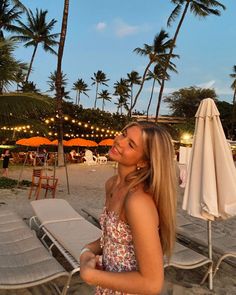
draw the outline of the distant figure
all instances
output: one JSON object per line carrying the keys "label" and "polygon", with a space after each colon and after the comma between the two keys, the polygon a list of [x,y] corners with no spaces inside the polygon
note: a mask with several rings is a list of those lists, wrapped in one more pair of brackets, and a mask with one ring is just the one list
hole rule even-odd
{"label": "distant figure", "polygon": [[46,165],[47,163],[48,157],[48,153],[45,147],[42,152],[43,156],[43,164]]}
{"label": "distant figure", "polygon": [[32,166],[35,166],[36,164],[36,157],[35,152],[31,151],[33,152],[29,152],[29,161]]}
{"label": "distant figure", "polygon": [[8,177],[8,170],[9,162],[11,155],[9,149],[6,149],[2,155],[3,161],[3,171],[2,176]]}
{"label": "distant figure", "polygon": [[74,149],[70,151],[70,155],[72,160],[77,160],[76,157],[77,155],[75,150]]}

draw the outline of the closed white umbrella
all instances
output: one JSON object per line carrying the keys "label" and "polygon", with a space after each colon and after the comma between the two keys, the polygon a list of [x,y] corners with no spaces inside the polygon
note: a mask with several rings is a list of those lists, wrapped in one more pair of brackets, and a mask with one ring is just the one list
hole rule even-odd
{"label": "closed white umbrella", "polygon": [[[225,219],[236,215],[236,171],[233,160],[231,151],[226,139],[219,116],[219,112],[213,100],[209,98],[202,100],[195,117],[196,121],[192,151],[189,163],[187,181],[183,201],[183,209],[187,210],[188,214],[208,221],[208,232],[209,258],[212,259],[211,230],[211,221],[217,218],[221,218]],[[211,271],[209,278],[209,288],[213,289],[212,275]]]}

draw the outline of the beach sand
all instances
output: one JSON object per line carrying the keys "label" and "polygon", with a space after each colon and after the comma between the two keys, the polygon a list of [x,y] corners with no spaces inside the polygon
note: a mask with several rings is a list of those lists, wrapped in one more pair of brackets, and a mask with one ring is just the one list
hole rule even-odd
{"label": "beach sand", "polygon": [[[59,179],[59,182],[56,197],[65,199],[80,213],[85,217],[88,217],[83,210],[84,209],[97,215],[101,212],[104,204],[104,186],[105,180],[116,172],[115,167],[113,163],[109,163],[105,165],[98,165],[88,166],[84,164],[74,164],[68,165],[67,169],[69,182],[69,187],[67,184],[66,169],[63,167],[56,169],[56,175]],[[191,294],[202,295],[214,294],[221,295],[231,295],[236,294],[236,268],[226,263],[222,263],[219,271],[218,271],[214,280],[214,291],[210,291],[207,287],[207,281],[202,287],[199,284],[207,268],[203,267],[192,270],[182,270],[171,267],[165,269],[165,286],[162,295],[187,295]],[[7,189],[0,190],[0,205],[8,207],[15,210],[27,222],[33,213],[28,197],[29,189],[24,189],[16,188],[11,190]],[[56,294],[49,283],[36,287],[19,290],[1,290],[0,295],[52,295]],[[92,295],[95,287],[89,286],[80,280],[79,275],[74,275],[71,286],[67,295]],[[32,167],[23,167],[25,168],[19,167],[10,167],[9,173],[9,177],[17,179],[22,179],[31,180],[32,171]],[[51,175],[53,174],[53,166],[46,172]],[[63,281],[59,279],[59,284],[62,285]],[[43,199],[43,191],[41,197]]]}

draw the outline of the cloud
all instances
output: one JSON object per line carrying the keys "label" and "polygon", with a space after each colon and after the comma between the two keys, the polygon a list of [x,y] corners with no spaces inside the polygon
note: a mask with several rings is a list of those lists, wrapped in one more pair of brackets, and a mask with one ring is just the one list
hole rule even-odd
{"label": "cloud", "polygon": [[203,83],[197,85],[197,87],[204,88],[208,88],[209,89],[214,88],[214,86],[216,82],[215,80],[210,80],[210,81]]}
{"label": "cloud", "polygon": [[232,89],[231,91],[230,87],[219,86],[219,83],[215,83],[217,82],[214,80],[210,80],[210,81],[203,83],[197,85],[198,87],[205,88],[213,89],[213,87],[217,95],[232,95]]}
{"label": "cloud", "polygon": [[107,25],[105,22],[100,22],[96,24],[95,29],[98,31],[104,31],[106,29]]}
{"label": "cloud", "polygon": [[118,19],[114,21],[115,29],[115,34],[119,37],[121,38],[124,37],[131,35],[137,34],[140,31],[140,27],[138,26],[134,26],[130,25],[119,19]]}

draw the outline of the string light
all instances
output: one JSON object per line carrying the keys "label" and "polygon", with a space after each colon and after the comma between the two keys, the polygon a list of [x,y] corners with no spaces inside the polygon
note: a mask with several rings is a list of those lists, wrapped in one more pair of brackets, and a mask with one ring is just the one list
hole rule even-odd
{"label": "string light", "polygon": [[[65,135],[67,137],[80,137],[78,136],[85,137],[105,137],[103,136],[108,137],[109,135],[109,134],[113,136],[119,134],[119,132],[117,131],[110,130],[110,127],[106,128],[108,129],[97,127],[99,126],[90,125],[90,121],[87,122],[87,123],[79,121],[78,120],[74,118],[70,118],[69,116],[65,115],[64,118],[64,120],[73,124],[76,124],[84,128],[88,128],[93,131],[91,132],[93,133],[81,134],[73,134],[73,133],[69,135],[67,132]],[[49,122],[49,121],[49,119],[46,119],[45,118],[45,122]],[[51,118],[50,120],[54,122],[54,118]],[[96,131],[96,134],[93,134],[94,131]],[[49,128],[52,128],[50,125]],[[71,128],[70,131],[73,131]],[[58,117],[58,115],[55,116]],[[103,134],[104,133],[106,134]]]}
{"label": "string light", "polygon": [[[65,133],[65,137],[73,138],[76,137],[94,138],[103,137],[107,137],[111,135],[113,136],[119,134],[119,132],[117,131],[110,130],[110,127],[106,128],[102,127],[101,128],[97,126],[91,125],[89,120],[87,123],[79,121],[78,120],[73,118],[73,119],[68,116],[64,116],[64,120],[68,122],[69,123],[75,124],[92,131],[91,132],[82,133],[84,134],[73,133],[73,128],[70,128],[70,133]],[[23,125],[21,126],[16,126],[12,127],[4,126],[0,128],[0,130],[18,132],[23,132],[24,134],[28,133],[33,134],[40,134],[41,132],[37,130],[33,130],[31,125]],[[57,132],[53,132],[55,119],[56,118],[52,117],[50,118],[46,118],[44,121],[47,126],[50,130],[47,134],[49,136],[53,136],[57,137],[58,133]],[[58,118],[58,114],[54,117]],[[46,134],[43,135],[46,136]]]}

